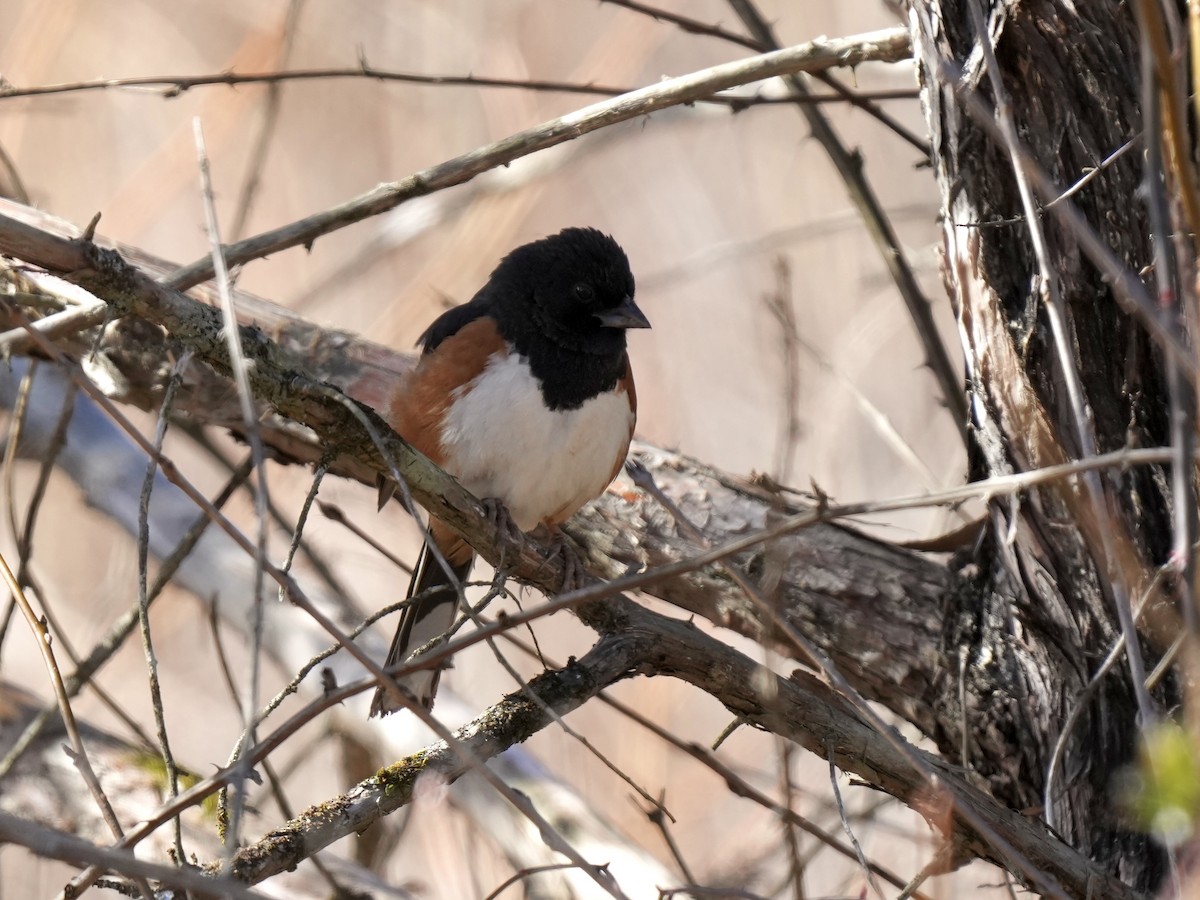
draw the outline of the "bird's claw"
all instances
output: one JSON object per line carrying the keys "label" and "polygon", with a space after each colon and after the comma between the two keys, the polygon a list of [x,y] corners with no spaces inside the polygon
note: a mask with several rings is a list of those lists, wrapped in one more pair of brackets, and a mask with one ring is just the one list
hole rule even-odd
{"label": "bird's claw", "polygon": [[564,534],[556,529],[549,543],[550,553],[550,559],[560,558],[563,568],[563,578],[559,591],[560,595],[580,589],[585,586],[587,573],[581,558],[575,548],[568,540]]}
{"label": "bird's claw", "polygon": [[501,538],[501,565],[497,568],[503,568],[506,549],[508,543],[520,544],[524,539],[524,534],[513,519],[507,507],[497,498],[484,498],[482,502],[489,523]]}

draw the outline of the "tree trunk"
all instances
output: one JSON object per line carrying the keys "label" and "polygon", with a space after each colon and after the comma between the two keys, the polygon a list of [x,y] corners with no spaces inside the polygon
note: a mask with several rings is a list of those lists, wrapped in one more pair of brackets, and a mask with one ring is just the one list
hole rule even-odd
{"label": "tree trunk", "polygon": [[[947,635],[965,663],[964,683],[967,760],[1005,802],[1018,808],[1042,808],[1064,838],[1138,888],[1152,889],[1162,877],[1164,856],[1152,839],[1123,827],[1113,799],[1113,775],[1130,761],[1137,743],[1137,710],[1129,666],[1122,659],[1085,699],[1081,694],[1121,634],[1115,604],[1126,591],[1136,606],[1171,548],[1170,480],[1160,467],[1102,472],[1099,503],[1091,502],[1081,479],[990,504],[985,538],[970,559],[971,590],[952,614]],[[965,355],[973,441],[972,478],[1029,470],[1083,455],[1076,408],[1069,400],[1064,364],[1056,350],[1041,277],[1010,156],[964,107],[964,91],[998,107],[968,4],[913,1],[908,6],[942,205],[945,277]],[[1113,0],[1073,3],[1054,0],[987,0],[985,19],[1020,143],[1051,178],[1068,188],[1137,134],[1140,128],[1138,32],[1129,5]],[[1056,286],[1063,296],[1069,363],[1078,373],[1096,452],[1170,443],[1164,361],[1143,329],[1121,311],[1109,285],[1085,258],[1073,234],[1045,213],[1040,216]],[[1140,273],[1153,260],[1150,233],[1139,194],[1141,149],[1106,166],[1071,200],[1129,270]],[[1048,768],[1067,718],[1079,703],[1085,707],[1068,734],[1051,797],[1045,798]],[[955,750],[949,733],[939,739],[945,753]]]}

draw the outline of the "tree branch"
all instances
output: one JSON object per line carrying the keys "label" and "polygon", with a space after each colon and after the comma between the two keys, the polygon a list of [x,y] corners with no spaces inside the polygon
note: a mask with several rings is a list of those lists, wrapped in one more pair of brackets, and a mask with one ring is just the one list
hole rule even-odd
{"label": "tree branch", "polygon": [[[858,153],[847,148],[821,111],[812,105],[801,102],[797,104],[814,136],[825,150],[846,186],[850,198],[860,212],[864,223],[906,306],[925,355],[925,363],[938,385],[945,405],[966,445],[968,441],[967,429],[968,417],[961,367],[952,360],[933,319],[930,302],[917,280],[893,227],[864,172],[863,161]],[[730,0],[731,5],[751,33],[764,47],[778,47],[771,25],[750,0]],[[800,102],[812,93],[798,69],[786,79],[790,96]]]}
{"label": "tree branch", "polygon": [[[826,758],[833,747],[833,762],[926,813],[939,804],[930,794],[924,773],[859,717],[843,698],[807,673],[764,677],[761,664],[699,631],[689,622],[667,618],[618,597],[588,611],[586,622],[601,632],[602,638],[584,657],[562,669],[540,675],[527,688],[559,716],[576,709],[604,688],[635,673],[648,676],[667,675],[681,679],[712,695],[748,724],[779,734]],[[444,743],[438,743],[379,772],[336,800],[314,806],[236,855],[232,873],[252,884],[295,866],[311,853],[363,828],[410,802],[417,777],[430,770],[453,782],[469,768]],[[1085,896],[1090,889],[1115,900],[1135,900],[1139,895],[1053,836],[1041,823],[1008,809],[963,780],[961,773],[937,758],[909,746],[952,787],[954,840],[960,855],[977,856],[1017,869],[985,840],[962,823],[964,807],[1006,838],[1034,868],[1035,887],[1052,896]],[[458,731],[456,736],[480,758],[488,758],[535,733],[553,720],[541,705],[519,690]]]}
{"label": "tree branch", "polygon": [[[347,225],[391,209],[408,200],[463,183],[488,170],[600,129],[673,106],[699,101],[725,89],[799,71],[814,71],[839,66],[853,66],[868,61],[895,62],[909,57],[911,46],[907,30],[895,28],[846,38],[824,39],[727,63],[670,79],[597,103],[513,135],[374,190],[324,212],[232,244],[226,250],[227,263],[230,267],[292,247],[310,245],[318,238]],[[176,272],[167,282],[174,287],[187,288],[212,278],[211,260],[206,257]]]}
{"label": "tree branch", "polygon": [[[666,490],[679,492],[676,502],[695,503],[697,478],[715,505],[704,505],[708,516],[719,511],[722,533],[748,535],[708,554],[698,554],[651,499],[606,495],[586,519],[588,552],[601,571],[620,573],[629,562],[653,567],[647,574],[621,580],[630,586],[657,583],[659,594],[760,639],[784,644],[712,565],[723,555],[752,550],[738,561],[760,584],[779,579],[784,613],[844,665],[853,682],[941,738],[948,728],[946,671],[943,612],[956,580],[942,565],[836,526],[816,524],[826,513],[820,509],[771,524],[772,517],[796,511],[784,495],[713,472],[659,451],[647,451]],[[105,297],[117,311],[152,316],[219,370],[228,366],[225,342],[213,336],[220,322],[218,311],[159,285],[113,253],[0,217],[0,250],[47,267]],[[357,420],[305,371],[304,359],[267,339],[259,329],[242,326],[257,395],[320,432],[321,442],[294,432],[291,446],[306,448],[310,459],[323,443],[341,452],[339,467],[364,478],[389,469],[377,446],[363,437]],[[385,425],[372,418],[386,435],[380,443],[410,483],[414,497],[463,532],[487,559],[498,559],[503,544],[507,566],[517,577],[545,588],[562,576],[529,545],[511,546],[491,532],[477,503],[453,481],[387,433]],[[688,675],[684,664],[674,656],[656,662],[637,659],[646,670],[689,678],[740,714],[754,704],[737,690],[749,690],[750,675],[741,671],[730,688],[709,665]],[[886,767],[859,768],[867,757],[837,763],[870,778],[892,771],[882,786],[911,802],[928,793],[928,771],[946,772],[945,764],[929,765],[924,772],[902,753]],[[360,355],[384,360],[382,348],[359,350],[342,357],[342,375],[364,396],[394,386],[399,374],[395,358],[364,376],[361,369],[345,370],[346,359]],[[813,732],[808,711],[776,721],[760,708],[750,712],[772,728],[823,755],[831,734]],[[582,608],[580,617],[606,634],[616,634],[641,615],[631,603],[609,597],[604,604]],[[976,821],[987,823],[1031,863],[1022,870],[1033,875],[1043,864],[1027,853],[1013,825],[993,811]],[[822,704],[834,703],[877,741],[884,741],[826,688]],[[580,593],[575,603],[613,593],[602,587]],[[292,334],[286,316],[277,316],[276,330]],[[619,630],[611,621],[616,609],[627,618]],[[881,659],[897,659],[898,669],[878,666]],[[727,650],[714,640],[703,652]],[[344,347],[355,344],[345,336],[336,336]],[[989,858],[1003,856],[990,843]],[[595,679],[602,686],[621,676]],[[1068,871],[1061,862],[1047,871]],[[693,642],[683,656],[699,651]],[[805,524],[804,533],[785,536]]]}

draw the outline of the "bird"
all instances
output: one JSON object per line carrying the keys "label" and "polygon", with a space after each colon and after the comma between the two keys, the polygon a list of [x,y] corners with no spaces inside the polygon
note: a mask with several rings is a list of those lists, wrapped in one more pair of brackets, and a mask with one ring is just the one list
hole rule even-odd
{"label": "bird", "polygon": [[[636,422],[637,402],[625,332],[651,326],[634,300],[635,282],[626,253],[611,236],[591,227],[572,227],[516,248],[504,257],[472,299],[441,314],[418,339],[422,355],[380,415],[401,437],[507,518],[505,522],[527,533],[542,525],[553,530],[607,488],[625,462]],[[460,587],[475,558],[470,545],[433,517],[409,585],[407,598],[384,666],[391,668],[452,627],[459,608]],[[396,680],[426,709],[431,708],[440,676],[439,666],[402,676]],[[390,691],[379,685],[371,704],[371,716],[383,716],[403,707]],[[449,565],[440,564],[429,541]]]}

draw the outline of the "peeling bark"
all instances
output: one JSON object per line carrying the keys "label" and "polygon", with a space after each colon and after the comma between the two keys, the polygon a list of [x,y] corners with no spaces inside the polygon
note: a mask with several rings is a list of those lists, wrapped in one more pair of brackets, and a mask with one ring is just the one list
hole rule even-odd
{"label": "peeling bark", "polygon": [[[971,766],[987,774],[994,793],[1015,807],[1041,807],[1049,761],[1066,717],[1120,632],[1113,602],[1114,575],[1137,601],[1170,550],[1169,484],[1161,468],[1102,474],[1106,520],[1097,522],[1076,485],[1038,489],[1014,503],[993,502],[986,542],[973,562],[971,601],[955,610],[966,669]],[[967,5],[912,1],[909,9],[943,214],[944,278],[959,321],[972,414],[974,477],[1022,471],[1080,456],[1077,428],[1042,300],[1040,275],[1007,152],[967,112],[946,76],[945,63],[963,72],[962,85],[996,107]],[[1055,182],[1069,187],[1139,132],[1137,29],[1128,6],[1120,2],[986,2],[988,29],[1021,143]],[[1097,451],[1169,444],[1164,368],[1146,333],[1121,311],[1101,273],[1086,261],[1073,235],[1049,216],[1042,217],[1053,275],[1065,301],[1073,364],[1080,374]],[[1131,759],[1136,743],[1136,707],[1127,667],[1118,666],[1102,683],[1068,740],[1057,784],[1065,788],[1050,799],[1054,823],[1066,839],[1140,889],[1152,888],[1163,874],[1163,854],[1150,838],[1123,828],[1111,796],[1111,777]],[[1149,230],[1139,200],[1140,154],[1129,153],[1099,173],[1072,201],[1132,272],[1151,262]],[[1112,537],[1119,558],[1105,559],[1101,537]]]}

